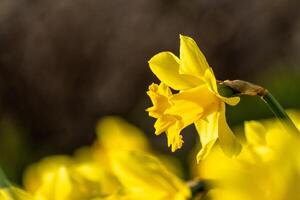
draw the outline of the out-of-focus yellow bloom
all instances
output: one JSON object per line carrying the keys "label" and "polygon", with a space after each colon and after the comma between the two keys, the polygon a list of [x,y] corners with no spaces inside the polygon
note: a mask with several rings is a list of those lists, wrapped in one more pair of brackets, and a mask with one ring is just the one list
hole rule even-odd
{"label": "out-of-focus yellow bloom", "polygon": [[216,149],[210,154],[206,160],[201,163],[198,170],[200,178],[212,179],[217,183],[214,189],[209,192],[209,195],[212,200],[226,199],[235,200],[252,200],[256,199],[273,200],[278,200],[287,199],[296,200],[300,199],[300,193],[297,191],[300,186],[300,139],[297,135],[286,133],[281,124],[274,120],[268,120],[261,123],[256,121],[246,122],[245,127],[245,134],[247,141],[238,157],[234,159],[230,159],[224,155],[222,151]]}
{"label": "out-of-focus yellow bloom", "polygon": [[1,188],[0,191],[0,200],[34,200],[34,198],[29,194],[23,190],[16,187],[10,186],[12,187]]}
{"label": "out-of-focus yellow bloom", "polygon": [[99,165],[93,162],[79,163],[69,157],[59,156],[55,156],[44,159],[40,162],[33,165],[28,169],[25,175],[24,182],[25,188],[33,194],[37,200],[78,200],[87,199],[98,196],[111,194],[113,192],[119,187],[117,179]]}
{"label": "out-of-focus yellow bloom", "polygon": [[92,148],[93,159],[94,159],[101,163],[103,167],[109,170],[111,169],[110,162],[110,154],[123,150],[138,150],[148,152],[150,151],[150,146],[144,134],[141,130],[127,122],[123,119],[119,117],[115,116],[108,116],[99,120],[96,127],[96,131],[98,138],[97,142],[95,144]]}
{"label": "out-of-focus yellow bloom", "polygon": [[[120,195],[119,191],[124,187],[114,169],[115,164],[118,163],[115,159],[116,152],[139,150],[142,152],[150,152],[149,144],[142,132],[137,128],[118,117],[105,117],[98,122],[97,129],[98,139],[96,143],[90,147],[84,147],[76,151],[74,157],[66,156],[52,156],[44,159],[28,168],[24,176],[24,183],[25,189],[35,196],[35,200],[82,200],[84,199],[91,200],[108,199],[129,199],[129,196]],[[132,157],[127,156],[128,161],[128,165],[137,165],[137,161],[130,163]],[[169,159],[164,156],[163,163],[170,163]],[[145,159],[139,165],[143,170]],[[172,165],[172,169],[176,171],[176,165]],[[168,178],[172,178],[172,175],[168,176]],[[173,178],[170,183],[174,183]],[[166,172],[161,173],[166,175]]]}
{"label": "out-of-focus yellow bloom", "polygon": [[[151,150],[150,145],[144,133],[138,128],[119,117],[113,116],[109,116],[101,119],[97,124],[96,130],[98,137],[98,144],[94,145],[98,147],[93,149],[96,159],[101,161],[102,164],[104,164],[110,168],[110,161],[109,154],[116,152],[125,150],[128,151],[141,151],[155,154],[167,167],[171,171],[177,175],[182,175],[180,167],[174,158],[170,158],[169,156],[160,155],[156,154]],[[158,106],[162,106],[161,104]]]}
{"label": "out-of-focus yellow bloom", "polygon": [[[157,118],[155,125],[156,135],[166,132],[168,139],[168,144],[171,148],[174,151],[182,146],[183,141],[180,133],[185,127],[194,123],[199,134],[202,147],[197,156],[197,160],[201,160],[207,155],[218,138],[222,148],[227,155],[237,155],[240,151],[240,145],[236,140],[232,132],[226,123],[225,112],[225,103],[232,105],[236,105],[239,101],[239,97],[226,98],[221,96],[218,92],[216,79],[211,68],[208,64],[204,56],[193,39],[186,36],[180,35],[180,58],[176,57],[172,52],[161,52],[150,59],[149,64],[152,71],[162,83],[159,85],[154,84],[150,85],[148,93],[154,106],[147,110],[150,116]],[[170,87],[178,92],[173,95],[169,88]]]}
{"label": "out-of-focus yellow bloom", "polygon": [[113,154],[112,162],[113,170],[116,176],[124,187],[122,191],[109,198],[114,199],[139,200],[141,199],[146,200],[186,200],[191,196],[190,191],[187,185],[181,180],[173,174],[168,171],[157,158],[143,152],[131,151],[124,151],[117,153]]}
{"label": "out-of-focus yellow bloom", "polygon": [[130,124],[124,120],[118,117],[106,117],[101,119],[97,124],[96,130],[99,140],[100,145],[106,152],[124,150],[132,150],[149,151],[149,144],[144,134],[136,127]]}
{"label": "out-of-focus yellow bloom", "polygon": [[54,180],[54,175],[57,170],[60,167],[64,168],[63,167],[71,165],[72,161],[70,157],[64,156],[57,156],[53,157],[50,157],[43,160],[35,164],[34,164],[27,168],[26,172],[24,174],[24,178],[23,182],[24,182],[25,189],[31,192],[33,192],[39,189],[43,184],[43,182],[51,182],[48,180]]}

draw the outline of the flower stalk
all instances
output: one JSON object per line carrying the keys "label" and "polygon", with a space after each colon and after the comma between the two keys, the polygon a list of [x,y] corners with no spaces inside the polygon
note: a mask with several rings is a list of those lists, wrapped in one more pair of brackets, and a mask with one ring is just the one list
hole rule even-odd
{"label": "flower stalk", "polygon": [[0,166],[0,188],[9,187],[10,184],[9,183],[4,172]]}
{"label": "flower stalk", "polygon": [[282,123],[288,130],[296,133],[300,133],[298,129],[297,129],[295,125],[287,114],[284,109],[272,94],[266,89],[260,86],[246,81],[240,80],[227,80],[222,82],[218,82],[218,89],[220,92],[220,94],[226,96],[226,97],[231,96],[244,96],[242,95],[251,96],[259,96],[268,106],[273,113]]}

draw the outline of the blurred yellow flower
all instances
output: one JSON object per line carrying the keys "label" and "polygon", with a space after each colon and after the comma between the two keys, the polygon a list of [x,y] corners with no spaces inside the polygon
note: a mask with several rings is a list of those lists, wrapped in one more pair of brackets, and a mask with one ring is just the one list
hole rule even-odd
{"label": "blurred yellow flower", "polygon": [[121,118],[120,117],[108,116],[110,117],[105,117],[100,120],[97,124],[96,130],[100,145],[106,152],[124,150],[132,150],[149,151],[149,144],[143,132],[136,127],[130,124]]}
{"label": "blurred yellow flower", "polygon": [[[123,190],[124,186],[122,181],[124,177],[120,178],[119,173],[127,173],[121,171],[115,172],[114,167],[119,161],[115,160],[118,153],[125,151],[138,151],[146,153],[151,151],[147,140],[143,133],[139,129],[120,118],[111,116],[103,118],[99,121],[96,128],[98,139],[96,143],[90,147],[84,147],[76,151],[74,156],[53,156],[42,159],[41,161],[30,166],[26,171],[24,177],[24,183],[25,189],[35,197],[35,200],[81,200],[85,199],[89,200],[104,199],[129,199],[130,196],[120,195],[119,191]],[[162,160],[171,171],[179,171],[175,161],[165,156],[157,155],[159,157],[163,158]],[[129,165],[139,166],[142,170],[147,166],[144,159],[140,163],[129,155],[123,154],[127,160]],[[162,166],[160,169],[165,170],[162,174],[169,174],[165,176],[170,179],[172,184],[176,180],[175,175],[168,175],[172,172],[167,172]],[[129,163],[134,160],[136,163]],[[140,196],[135,196],[138,200]]]}
{"label": "blurred yellow flower", "polygon": [[86,162],[80,163],[69,157],[63,156],[52,156],[54,157],[49,157],[29,167],[26,172],[24,178],[24,184],[26,189],[34,195],[37,200],[80,200],[113,193],[119,186],[118,181],[108,172],[95,162]]}
{"label": "blurred yellow flower", "polygon": [[296,200],[300,199],[300,193],[297,191],[300,186],[300,138],[295,134],[287,134],[281,124],[275,120],[267,120],[262,123],[257,121],[246,122],[245,127],[245,134],[247,141],[244,145],[241,153],[234,159],[230,159],[224,155],[220,149],[215,148],[205,161],[198,166],[198,174],[201,178],[212,179],[216,182],[215,189],[211,190],[208,194],[212,200],[226,199],[235,200],[243,199],[248,200],[260,199],[269,200],[278,200],[287,199]]}
{"label": "blurred yellow flower", "polygon": [[93,150],[97,158],[94,159],[99,160],[106,166],[110,169],[110,154],[116,152],[124,150],[130,150],[134,151],[134,150],[146,152],[155,154],[167,167],[171,171],[177,175],[182,175],[182,173],[179,165],[175,158],[159,154],[153,152],[147,139],[145,133],[137,127],[129,123],[123,119],[119,117],[113,116],[108,116],[99,120],[97,124],[96,130],[98,137],[98,147]]}
{"label": "blurred yellow flower", "polygon": [[144,152],[132,151],[122,151],[114,154],[112,160],[113,165],[113,170],[116,176],[122,184],[124,188],[112,197],[109,199],[115,199],[138,200],[142,199],[145,200],[185,200],[190,198],[191,196],[190,190],[184,181],[180,179],[173,174],[169,172],[157,158],[151,155]]}
{"label": "blurred yellow flower", "polygon": [[[83,163],[79,164],[67,157],[59,156],[49,157],[33,165],[27,170],[24,183],[27,190],[34,196],[34,200],[84,200],[82,199],[97,200],[103,199],[130,200],[148,199],[155,200],[187,200],[190,196],[190,192],[188,186],[181,180],[165,168],[158,159],[144,152],[137,152],[122,150],[110,153],[111,173],[107,174],[101,166],[90,163]],[[112,185],[111,190],[106,189]]]}
{"label": "blurred yellow flower", "polygon": [[[150,85],[147,94],[150,96],[153,106],[147,109],[149,115],[157,119],[155,124],[156,134],[160,134],[165,131],[168,138],[168,144],[173,151],[181,148],[183,141],[180,133],[182,129],[194,123],[199,134],[202,147],[197,156],[198,161],[206,157],[218,138],[222,148],[227,155],[237,155],[240,151],[240,146],[226,122],[225,111],[225,103],[232,105],[236,105],[239,101],[239,97],[226,98],[221,96],[218,92],[216,79],[211,68],[208,64],[204,56],[193,39],[186,36],[180,35],[180,59],[170,52],[161,52],[150,59],[149,64],[152,71],[162,83],[159,85],[154,84]],[[173,95],[170,88],[179,92]]]}

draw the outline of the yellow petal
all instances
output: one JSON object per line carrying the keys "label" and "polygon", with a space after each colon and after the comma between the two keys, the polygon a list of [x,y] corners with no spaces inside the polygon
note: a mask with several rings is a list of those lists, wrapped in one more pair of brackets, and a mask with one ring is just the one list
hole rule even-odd
{"label": "yellow petal", "polygon": [[208,85],[209,89],[213,91],[221,100],[230,105],[233,106],[237,105],[239,103],[240,99],[239,97],[224,97],[219,94],[217,86],[217,82],[212,69],[210,68],[205,71],[205,73],[204,78],[207,85]]}
{"label": "yellow petal", "polygon": [[179,60],[173,53],[169,52],[162,52],[158,54],[157,54],[150,59],[149,64],[152,71],[158,78],[158,79],[166,84],[172,88],[176,90],[184,90],[195,86],[200,84],[202,81],[192,76],[179,74],[179,65],[180,61]]}
{"label": "yellow petal", "polygon": [[231,106],[233,106],[237,105],[240,101],[240,97],[224,97],[218,94],[218,96],[222,101]]}
{"label": "yellow petal", "polygon": [[147,93],[151,100],[153,104],[154,105],[146,110],[149,114],[149,116],[156,118],[158,118],[162,116],[166,109],[170,107],[169,98],[172,94],[172,93],[168,86],[167,86],[163,83],[162,83],[159,85],[152,83],[149,87],[149,91],[148,89]]}
{"label": "yellow petal", "polygon": [[181,134],[180,133],[183,128],[183,127],[180,123],[180,121],[176,121],[178,122],[169,127],[167,131],[166,132],[168,144],[169,148],[171,145],[171,151],[174,152],[182,147],[183,142],[183,138]]}
{"label": "yellow petal", "polygon": [[49,172],[43,183],[40,186],[34,195],[38,198],[36,199],[55,200],[68,200],[72,193],[72,185],[69,172],[68,171],[65,166],[62,166],[52,172]]}
{"label": "yellow petal", "polygon": [[184,200],[190,198],[190,191],[185,182],[180,179],[168,171],[157,158],[150,155],[141,152],[123,151],[124,152],[114,153],[112,160],[112,168],[115,174],[125,188],[125,196],[129,195],[129,197],[136,197],[134,198],[129,198],[127,199],[160,200]]}
{"label": "yellow petal", "polygon": [[191,38],[186,36],[180,35],[180,64],[179,73],[184,74],[186,74],[198,77],[204,77],[205,72],[209,67],[205,57],[198,47],[195,41]]}
{"label": "yellow petal", "polygon": [[98,137],[100,145],[108,152],[112,152],[118,150],[131,150],[138,149],[144,151],[149,151],[149,145],[147,140],[143,132],[139,129],[131,124],[127,122],[123,119],[115,116],[108,116],[101,119],[97,124],[96,130]]}
{"label": "yellow petal", "polygon": [[226,121],[225,110],[225,103],[221,103],[220,109],[219,126],[219,141],[223,151],[226,154],[229,156],[235,156],[239,154],[241,150],[241,146],[240,144],[231,130],[228,125]]}
{"label": "yellow petal", "polygon": [[35,193],[42,187],[46,188],[43,186],[49,184],[53,179],[55,173],[57,173],[58,169],[62,166],[70,166],[73,164],[73,160],[70,157],[66,156],[51,156],[43,159],[39,162],[32,165],[27,168],[24,174],[24,181],[23,179],[25,190],[31,192],[31,193]]}
{"label": "yellow petal", "polygon": [[204,74],[204,78],[205,82],[208,86],[210,89],[211,90],[217,94],[218,94],[217,83],[214,73],[212,69],[213,68],[208,67],[205,72]]}
{"label": "yellow petal", "polygon": [[194,102],[187,101],[183,99],[184,100],[176,100],[176,102],[173,106],[166,110],[165,114],[171,115],[178,118],[178,119],[182,121],[183,126],[185,127],[193,123],[199,119],[202,116],[203,112],[203,108],[198,104]]}
{"label": "yellow petal", "polygon": [[160,135],[161,133],[166,131],[168,127],[176,122],[176,118],[172,116],[168,115],[164,115],[162,116],[156,120],[155,125],[154,123],[155,133],[156,135]]}
{"label": "yellow petal", "polygon": [[205,81],[208,86],[221,100],[230,105],[233,106],[237,105],[239,103],[240,99],[239,97],[224,97],[220,95],[219,94],[217,86],[217,82],[213,72],[211,68],[210,68],[206,70],[205,75]]}
{"label": "yellow petal", "polygon": [[171,97],[170,96],[170,100],[174,105],[177,103],[181,101],[185,101],[190,102],[193,104],[196,104],[204,109],[211,106],[212,105],[218,106],[220,101],[218,97],[206,86],[208,85],[203,85],[175,94]]}
{"label": "yellow petal", "polygon": [[207,116],[206,120],[203,119],[196,122],[195,121],[195,126],[199,135],[202,147],[198,154],[197,155],[197,162],[204,159],[209,153],[211,149],[216,141],[218,137],[218,128],[219,114],[218,112],[214,112]]}

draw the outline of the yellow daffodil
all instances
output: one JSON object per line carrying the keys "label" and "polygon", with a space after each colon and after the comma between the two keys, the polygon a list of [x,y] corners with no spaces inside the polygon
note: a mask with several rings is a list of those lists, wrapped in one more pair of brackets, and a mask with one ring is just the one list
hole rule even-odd
{"label": "yellow daffodil", "polygon": [[108,172],[95,162],[77,162],[72,158],[64,156],[56,156],[52,157],[49,157],[29,167],[25,174],[24,183],[26,189],[31,193],[32,193],[37,200],[80,200],[113,193],[119,185],[115,177]]}
{"label": "yellow daffodil", "polygon": [[270,200],[278,200],[287,199],[296,200],[300,199],[300,195],[297,189],[300,187],[300,138],[294,133],[287,134],[281,124],[274,120],[268,120],[263,122],[253,121],[245,123],[245,134],[247,141],[243,146],[242,152],[234,159],[230,159],[225,156],[223,152],[216,148],[212,152],[198,167],[198,174],[201,178],[212,179],[217,183],[214,187],[208,194],[211,200],[217,200],[222,199],[238,200],[242,199],[249,200],[259,199]]}
{"label": "yellow daffodil", "polygon": [[173,174],[169,172],[157,158],[151,155],[144,152],[130,151],[124,151],[120,152],[116,152],[113,156],[112,161],[113,170],[116,176],[120,181],[123,186],[123,189],[109,199],[140,200],[140,199],[147,200],[185,200],[190,198],[191,194],[189,189],[186,183],[185,183]]}
{"label": "yellow daffodil", "polygon": [[111,117],[105,117],[100,120],[97,124],[96,130],[99,140],[98,140],[101,146],[106,152],[122,150],[132,150],[149,151],[149,144],[144,134],[141,130],[127,122],[119,117],[109,116]]}
{"label": "yellow daffodil", "polygon": [[[102,164],[104,164],[110,168],[110,161],[109,154],[116,152],[123,150],[131,150],[143,151],[148,153],[153,152],[147,139],[145,133],[137,127],[129,123],[123,119],[119,117],[113,116],[108,116],[99,120],[97,124],[96,130],[98,137],[98,148],[94,148],[95,155],[95,159],[100,160]],[[159,157],[162,162],[166,165],[168,169],[177,175],[182,176],[182,172],[180,166],[176,160],[176,159],[169,156],[159,154],[155,154],[155,156]],[[90,151],[89,154],[93,154]],[[159,106],[164,106],[160,104]]]}
{"label": "yellow daffodil", "polygon": [[[204,56],[193,39],[186,36],[180,35],[180,58],[169,52],[161,52],[150,59],[149,64],[152,71],[158,78],[161,82],[159,85],[155,84],[150,85],[148,93],[151,99],[153,106],[148,109],[149,115],[157,119],[155,125],[156,135],[166,132],[168,140],[168,145],[174,151],[181,148],[183,141],[180,133],[182,129],[194,123],[199,134],[202,147],[197,156],[198,161],[206,157],[217,139],[219,139],[220,144],[225,153],[229,155],[236,155],[240,150],[240,146],[227,124],[225,114],[225,103],[232,105],[236,105],[239,101],[239,97],[226,98],[221,96],[218,92],[216,79],[211,68],[208,64]],[[176,91],[173,95],[170,88]]]}
{"label": "yellow daffodil", "polygon": [[[94,199],[116,199],[132,200],[131,196],[127,192],[125,197],[118,192],[122,190],[124,183],[120,184],[125,178],[118,175],[114,169],[117,163],[122,163],[120,158],[116,157],[117,152],[139,150],[144,154],[151,151],[147,140],[141,130],[118,117],[111,117],[102,118],[97,125],[98,140],[93,146],[82,148],[76,151],[75,156],[51,156],[43,159],[39,162],[32,165],[27,169],[24,178],[24,185],[26,190],[35,197],[35,200],[71,200]],[[146,160],[138,160],[128,154],[123,154],[127,160],[129,165],[133,165],[139,167],[143,170],[147,167]],[[161,165],[157,163],[158,170],[164,170],[160,173],[164,175],[166,179],[170,178],[171,184],[177,183],[177,177],[169,172]],[[161,156],[162,160],[171,171],[179,172],[175,161],[171,162],[169,158]],[[134,194],[135,199],[144,199],[139,197],[140,194]],[[163,194],[163,188],[158,195],[167,195],[169,191]],[[148,195],[150,200],[152,194],[146,193],[142,195]],[[150,184],[146,187],[144,184],[144,188],[151,188]],[[161,182],[158,186],[163,186]],[[142,156],[139,158],[145,158]]]}

